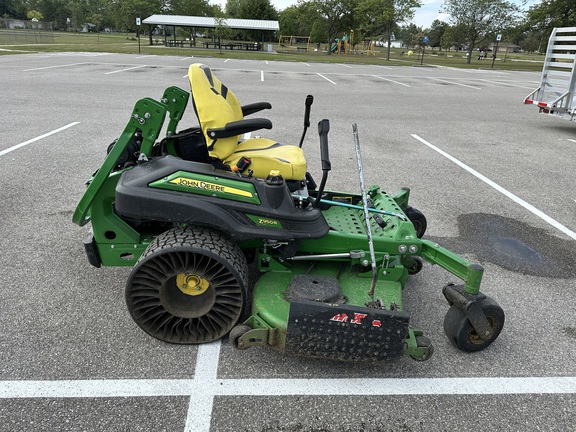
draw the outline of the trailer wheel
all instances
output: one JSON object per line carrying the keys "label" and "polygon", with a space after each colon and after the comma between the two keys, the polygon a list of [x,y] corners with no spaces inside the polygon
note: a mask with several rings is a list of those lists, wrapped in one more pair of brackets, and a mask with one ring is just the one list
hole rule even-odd
{"label": "trailer wheel", "polygon": [[130,274],[126,288],[126,300],[129,312],[134,320],[145,332],[162,341],[180,344],[191,344],[204,343],[219,339],[228,333],[237,322],[243,312],[248,278],[248,267],[242,251],[223,234],[206,229],[171,229],[158,236],[148,247]]}
{"label": "trailer wheel", "polygon": [[427,222],[426,218],[422,212],[415,208],[410,206],[408,206],[402,209],[403,211],[412,223],[416,232],[418,238],[422,238],[427,228]]}
{"label": "trailer wheel", "polygon": [[449,309],[444,320],[444,330],[451,343],[462,351],[473,352],[482,350],[490,345],[499,335],[504,325],[505,317],[503,310],[493,299],[487,297],[479,302],[479,303],[493,331],[491,338],[487,340],[483,340],[477,333],[464,312],[454,304]]}

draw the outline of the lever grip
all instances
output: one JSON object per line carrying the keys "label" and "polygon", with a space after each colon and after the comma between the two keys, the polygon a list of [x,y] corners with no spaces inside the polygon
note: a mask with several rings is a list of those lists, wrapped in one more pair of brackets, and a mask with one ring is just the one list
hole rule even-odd
{"label": "lever grip", "polygon": [[312,95],[307,95],[305,102],[305,107],[304,126],[309,128],[310,124],[310,116],[311,106],[313,102],[313,98],[314,99]]}
{"label": "lever grip", "polygon": [[330,124],[328,119],[322,119],[318,124],[318,130],[320,138],[320,148],[322,167],[322,171],[331,171],[331,163],[329,159],[328,138],[328,133],[330,129]]}

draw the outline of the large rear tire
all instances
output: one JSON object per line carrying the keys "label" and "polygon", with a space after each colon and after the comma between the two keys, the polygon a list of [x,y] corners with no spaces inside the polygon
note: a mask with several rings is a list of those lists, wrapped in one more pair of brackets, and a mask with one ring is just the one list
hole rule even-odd
{"label": "large rear tire", "polygon": [[203,228],[171,229],[158,236],[148,247],[139,260],[130,274],[126,287],[126,300],[129,312],[136,323],[148,334],[162,341],[180,344],[192,344],[205,343],[219,339],[228,333],[237,322],[243,312],[248,281],[248,265],[241,249],[221,233]]}

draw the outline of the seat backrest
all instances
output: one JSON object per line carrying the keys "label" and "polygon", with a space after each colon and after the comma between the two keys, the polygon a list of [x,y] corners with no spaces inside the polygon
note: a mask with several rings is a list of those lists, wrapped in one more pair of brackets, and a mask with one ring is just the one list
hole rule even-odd
{"label": "seat backrest", "polygon": [[198,63],[190,65],[188,73],[191,89],[192,102],[207,143],[210,156],[223,160],[234,152],[238,143],[239,136],[216,139],[210,138],[207,133],[208,129],[221,128],[231,122],[243,119],[242,109],[236,97],[212,72],[208,66]]}

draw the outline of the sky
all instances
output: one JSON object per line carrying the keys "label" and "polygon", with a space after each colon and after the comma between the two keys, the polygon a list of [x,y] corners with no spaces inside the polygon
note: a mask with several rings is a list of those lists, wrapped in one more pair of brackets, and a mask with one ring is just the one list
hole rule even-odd
{"label": "sky", "polygon": [[[443,21],[448,21],[448,15],[439,12],[439,11],[444,0],[421,0],[422,4],[422,7],[415,9],[415,18],[411,21],[419,27],[428,28],[435,19],[439,19]],[[280,10],[284,9],[289,6],[296,5],[298,0],[271,0],[272,5],[277,9]],[[524,9],[540,1],[538,0],[510,0],[519,5],[525,4]],[[211,0],[211,3],[216,3],[220,4],[224,7],[226,3],[226,0]]]}

